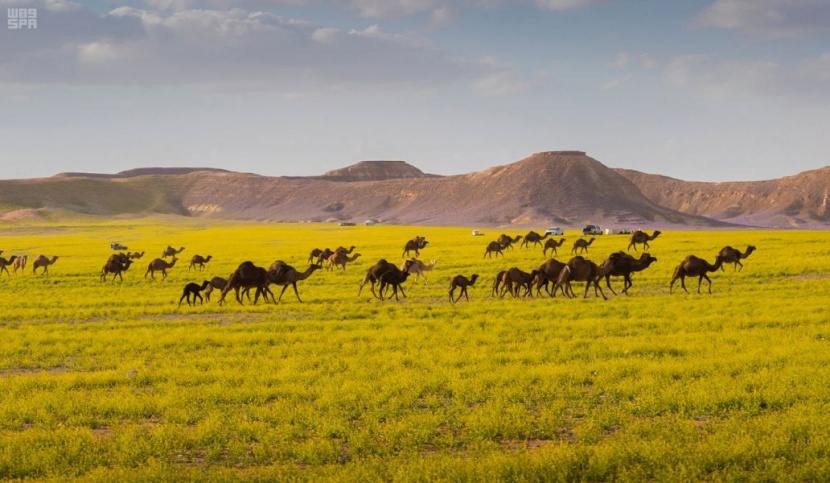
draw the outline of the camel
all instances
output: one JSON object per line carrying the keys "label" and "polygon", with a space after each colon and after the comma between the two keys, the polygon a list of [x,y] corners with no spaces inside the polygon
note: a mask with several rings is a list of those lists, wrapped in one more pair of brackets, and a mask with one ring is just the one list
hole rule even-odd
{"label": "camel", "polygon": [[543,253],[546,258],[547,252],[551,248],[553,255],[558,255],[557,250],[558,247],[561,247],[566,239],[562,237],[558,242],[550,237],[545,243],[543,249]]}
{"label": "camel", "polygon": [[374,287],[375,283],[379,281],[382,275],[389,271],[396,272],[407,272],[412,263],[408,260],[404,262],[403,269],[399,269],[394,265],[384,259],[380,259],[377,263],[368,269],[359,289],[358,297],[362,291],[362,289],[367,283],[371,283],[371,289],[372,293],[375,298],[380,298],[375,292]]}
{"label": "camel", "polygon": [[221,291],[227,284],[228,280],[221,277],[214,277],[208,282],[210,282],[207,288],[205,289],[204,294],[207,301],[210,302],[210,296],[213,290],[216,289]]}
{"label": "camel", "polygon": [[[549,295],[555,296],[555,293],[547,288],[549,283],[551,283],[555,286],[560,275],[566,264],[557,260],[552,258],[541,264],[537,269],[537,273],[535,279],[537,296],[541,296],[541,288],[544,286]],[[568,285],[561,287],[562,295],[566,296],[565,290],[571,287],[569,287]],[[573,295],[572,290],[570,295]]]}
{"label": "camel", "polygon": [[[598,283],[599,278],[605,276],[606,272],[609,268],[600,271],[598,266],[594,262],[587,260],[580,256],[576,256],[570,260],[561,273],[554,288],[554,292],[564,285],[570,286],[570,281],[585,281],[586,285],[583,299],[587,297],[588,290],[592,284],[595,289],[595,296],[602,295],[603,299],[608,300]],[[573,293],[572,288],[568,292]]]}
{"label": "camel", "polygon": [[149,273],[154,281],[155,280],[154,273],[156,271],[162,271],[162,281],[167,278],[167,274],[166,270],[174,266],[178,259],[174,255],[169,263],[159,258],[155,259],[149,264],[146,272],[145,273],[145,280]]}
{"label": "camel", "polygon": [[1,275],[4,270],[6,272],[9,277],[10,277],[10,273],[7,267],[9,265],[13,265],[11,264],[15,263],[18,258],[17,256],[13,255],[10,259],[6,260],[5,258],[1,257],[0,258],[0,273]]}
{"label": "camel", "polygon": [[165,258],[169,256],[175,256],[182,252],[185,248],[186,247],[182,247],[181,246],[179,250],[177,250],[172,247],[168,245],[168,247],[163,250],[162,258],[164,259]]}
{"label": "camel", "polygon": [[497,240],[502,249],[513,248],[513,244],[518,243],[522,239],[522,235],[517,235],[514,239],[505,234],[501,234]]}
{"label": "camel", "polygon": [[[729,246],[724,247],[719,253],[719,256],[724,257],[724,263],[733,263],[733,271],[741,271],[743,264],[739,261],[748,257],[752,252],[756,250],[755,246],[749,245],[744,253],[742,253],[740,251]],[[721,270],[724,271],[723,266],[721,266]],[[736,268],[740,265],[740,269]]]}
{"label": "camel", "polygon": [[28,260],[28,255],[21,255],[14,259],[13,266],[13,271],[16,275],[18,269],[21,269],[21,273],[25,272],[25,268]]}
{"label": "camel", "polygon": [[648,242],[657,238],[661,233],[659,230],[655,230],[652,235],[649,235],[645,232],[638,230],[632,234],[629,245],[627,250],[630,250],[633,246],[636,252],[637,248],[637,244],[644,244],[643,249],[644,251],[650,248]]}
{"label": "camel", "polygon": [[403,291],[402,285],[411,274],[407,271],[392,271],[390,270],[381,275],[379,291],[380,295],[380,300],[384,300],[384,291],[388,285],[392,287],[396,302],[398,299],[398,290],[400,287],[403,297],[407,297]]}
{"label": "camel", "polygon": [[308,260],[308,264],[314,263],[315,259],[319,261],[320,256],[323,252],[324,251],[318,248],[314,248],[310,253]]}
{"label": "camel", "polygon": [[707,280],[709,292],[711,295],[711,280],[707,275],[708,272],[713,272],[721,268],[725,260],[723,256],[719,255],[716,258],[715,264],[710,264],[704,260],[693,255],[688,255],[675,270],[670,285],[670,295],[672,292],[674,283],[679,278],[683,289],[689,293],[685,286],[685,276],[699,276],[698,294],[699,293],[703,278]]}
{"label": "camel", "polygon": [[[468,302],[469,300],[467,288],[474,285],[479,276],[478,274],[473,274],[469,279],[462,275],[457,275],[451,279],[449,294],[449,300],[454,303],[459,300],[463,294]],[[457,299],[453,300],[453,293],[456,288],[460,288],[460,292]]]}
{"label": "camel", "polygon": [[204,271],[204,264],[209,262],[213,258],[210,254],[206,257],[203,257],[197,254],[192,257],[190,265],[188,271],[198,266],[200,271]]}
{"label": "camel", "polygon": [[415,257],[419,256],[419,249],[424,249],[428,242],[424,237],[420,236],[416,236],[416,237],[406,242],[403,250],[402,257],[409,257],[410,250],[415,252]]}
{"label": "camel", "polygon": [[492,253],[495,252],[496,256],[500,255],[504,258],[501,245],[497,241],[493,241],[488,244],[483,258],[485,258],[489,255],[492,260]]}
{"label": "camel", "polygon": [[656,262],[657,258],[651,256],[647,253],[643,253],[638,260],[622,251],[611,253],[611,256],[599,266],[600,271],[606,272],[605,277],[607,287],[615,296],[617,294],[610,285],[610,276],[620,276],[624,277],[624,286],[622,293],[628,295],[628,290],[633,285],[630,274],[644,270],[650,266],[650,264]]}
{"label": "camel", "polygon": [[594,236],[590,240],[586,241],[581,238],[575,241],[572,251],[572,254],[577,254],[577,250],[580,249],[580,253],[584,252],[586,253],[588,252],[588,248],[595,240]]}
{"label": "camel", "polygon": [[100,277],[102,282],[106,281],[106,276],[111,273],[113,274],[112,280],[113,284],[116,276],[123,282],[122,272],[127,270],[133,262],[133,260],[125,256],[119,255],[112,255],[104,265]]}
{"label": "camel", "polygon": [[58,258],[58,256],[54,256],[50,259],[44,255],[40,255],[33,261],[33,273],[36,274],[36,270],[41,267],[43,268],[42,274],[49,276],[48,275],[48,266],[53,265]]}
{"label": "camel", "polygon": [[227,293],[234,289],[237,302],[241,305],[240,289],[256,288],[257,290],[254,300],[254,306],[257,302],[260,294],[269,282],[268,277],[268,272],[265,268],[256,266],[250,261],[245,261],[239,265],[237,269],[231,274],[227,282],[221,292],[221,296],[218,305],[223,305]]}
{"label": "camel", "polygon": [[354,250],[357,246],[351,246],[348,249],[342,246],[340,246],[333,251],[336,253],[341,252],[346,254],[347,255],[351,255]]}
{"label": "camel", "polygon": [[501,286],[502,280],[507,270],[503,270],[498,272],[494,278],[494,282],[493,283],[491,292],[491,296],[495,298],[498,295],[500,286]]}
{"label": "camel", "polygon": [[500,297],[503,297],[505,293],[509,291],[514,298],[519,297],[519,291],[521,287],[525,288],[524,296],[526,297],[531,295],[531,283],[535,278],[537,274],[537,270],[533,270],[529,273],[523,271],[516,267],[512,267],[505,272],[502,278],[502,287]]}
{"label": "camel", "polygon": [[[308,268],[303,272],[299,272],[293,267],[281,261],[276,261],[271,266],[267,273],[267,277],[268,283],[261,289],[265,298],[270,294],[272,300],[275,304],[280,300],[289,285],[292,286],[299,302],[302,302],[298,293],[296,284],[300,281],[307,279],[312,273],[321,267],[311,263]],[[268,288],[267,284],[282,285],[283,288],[278,299],[274,301],[274,296]]]}
{"label": "camel", "polygon": [[182,297],[180,299],[178,306],[181,307],[182,301],[186,298],[187,302],[190,307],[191,304],[191,294],[193,297],[193,305],[195,306],[196,301],[197,297],[202,305],[203,299],[199,292],[205,291],[208,286],[210,286],[210,281],[204,280],[201,286],[196,283],[190,283],[186,284],[184,288]]}
{"label": "camel", "polygon": [[531,241],[534,245],[534,248],[537,244],[542,245],[541,239],[542,240],[546,239],[549,235],[547,232],[544,236],[540,235],[534,231],[530,231],[524,238],[521,245],[522,247],[527,246],[529,249]]}
{"label": "camel", "polygon": [[434,267],[436,263],[436,260],[431,260],[429,264],[425,264],[419,260],[413,258],[401,265],[400,270],[404,272],[404,267],[408,261],[410,265],[407,271],[415,275],[415,283],[421,275],[424,279],[424,284],[428,283],[426,276],[424,272],[427,271],[431,271]]}
{"label": "camel", "polygon": [[129,258],[134,259],[139,259],[143,257],[145,253],[143,250],[141,253],[136,252],[128,253]]}
{"label": "camel", "polygon": [[357,253],[349,258],[347,251],[336,251],[329,257],[328,262],[327,270],[335,269],[337,266],[341,266],[345,272],[346,263],[355,261],[362,254]]}

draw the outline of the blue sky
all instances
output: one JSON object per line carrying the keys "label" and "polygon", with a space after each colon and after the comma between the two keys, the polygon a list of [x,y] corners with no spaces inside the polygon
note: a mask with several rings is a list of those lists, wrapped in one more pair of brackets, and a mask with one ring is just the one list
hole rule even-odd
{"label": "blue sky", "polygon": [[146,166],[206,166],[270,175],[312,175],[367,159],[402,159],[432,174],[460,174],[516,161],[541,150],[583,150],[606,165],[703,181],[752,180],[780,177],[830,164],[830,2],[819,0],[598,1],[594,0],[138,0],[130,1],[0,0],[0,17],[10,8],[38,8],[37,30],[0,29],[0,119],[2,178],[44,177],[63,171],[111,172]]}

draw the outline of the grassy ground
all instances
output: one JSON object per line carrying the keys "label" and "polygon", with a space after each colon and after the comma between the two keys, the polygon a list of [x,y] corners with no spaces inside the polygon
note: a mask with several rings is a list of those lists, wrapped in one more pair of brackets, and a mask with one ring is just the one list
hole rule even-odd
{"label": "grassy ground", "polygon": [[[493,274],[514,265],[529,271],[544,261],[540,248],[507,250],[504,259],[481,259],[486,245],[503,231],[488,230],[479,238],[462,228],[247,224],[171,218],[152,220],[1,225],[0,246],[4,254],[59,255],[48,277],[0,274],[0,478],[119,480],[174,479],[257,480],[289,479],[379,480],[735,480],[830,480],[830,430],[825,421],[830,399],[830,231],[666,232],[650,244],[658,262],[635,277],[631,295],[601,299],[494,299],[489,294]],[[361,257],[339,272],[318,271],[298,285],[303,304],[289,290],[280,304],[215,304],[176,307],[185,283],[228,274],[246,259],[264,267],[280,258],[303,270],[311,248],[356,245]],[[438,261],[427,283],[407,281],[405,301],[380,302],[358,288],[366,269],[381,257],[399,263],[404,242],[418,234],[430,241],[419,258]],[[667,287],[675,266],[689,253],[711,261],[725,244],[744,250],[749,243],[758,247],[741,270],[713,273],[713,295],[680,292],[670,295]],[[101,283],[99,275],[114,240],[148,254],[117,283]],[[168,245],[187,247],[165,282],[144,280],[146,265]],[[455,274],[482,275],[470,292],[471,302],[447,303],[448,280]],[[601,236],[588,251],[596,262],[629,244],[627,236]],[[203,273],[187,272],[191,255],[214,256]],[[557,259],[567,261],[574,237],[571,229]]]}

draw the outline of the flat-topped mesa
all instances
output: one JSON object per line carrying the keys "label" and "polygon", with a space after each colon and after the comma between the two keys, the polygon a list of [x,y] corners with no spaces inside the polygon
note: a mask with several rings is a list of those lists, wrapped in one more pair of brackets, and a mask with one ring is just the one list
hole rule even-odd
{"label": "flat-topped mesa", "polygon": [[323,179],[334,181],[379,181],[392,179],[409,178],[419,178],[428,177],[421,170],[403,161],[362,161],[344,168],[339,169],[326,172],[322,176]]}

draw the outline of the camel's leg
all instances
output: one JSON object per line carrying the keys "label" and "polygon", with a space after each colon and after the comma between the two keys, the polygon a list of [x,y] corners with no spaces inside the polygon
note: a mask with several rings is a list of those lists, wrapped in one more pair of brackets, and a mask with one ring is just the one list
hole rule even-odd
{"label": "camel's leg", "polygon": [[[185,289],[182,296],[181,297],[178,306],[180,308],[183,301],[188,294],[187,290]],[[189,297],[188,299],[188,305],[190,304]]]}
{"label": "camel's leg", "polygon": [[708,293],[711,294],[711,287],[712,283],[710,278],[705,274],[704,273],[702,277],[706,279],[708,283]]}
{"label": "camel's leg", "polygon": [[[467,290],[467,286],[463,286],[462,288],[462,292],[463,292],[467,301],[469,301],[468,293]],[[460,299],[460,293],[458,298]]]}
{"label": "camel's leg", "polygon": [[194,295],[194,300],[193,302],[195,307],[195,302],[197,297],[199,298],[200,304],[201,305],[203,305],[203,299],[199,292],[196,292]]}
{"label": "camel's leg", "polygon": [[[407,298],[402,285],[395,285],[396,293],[398,288],[399,289],[401,293],[402,297]],[[397,295],[396,298],[397,300]]]}
{"label": "camel's leg", "polygon": [[450,302],[454,302],[453,298],[453,294],[455,287],[455,285],[451,285],[449,292],[449,298]]}
{"label": "camel's leg", "polygon": [[[605,278],[608,289],[616,296],[617,294],[613,289],[610,284],[610,275],[606,275]],[[625,292],[625,288],[624,286],[623,292]]]}
{"label": "camel's leg", "polygon": [[[739,273],[742,269],[743,267],[743,264],[738,260],[735,265],[735,267],[741,266],[737,270]],[[734,272],[734,269],[733,270]]]}

